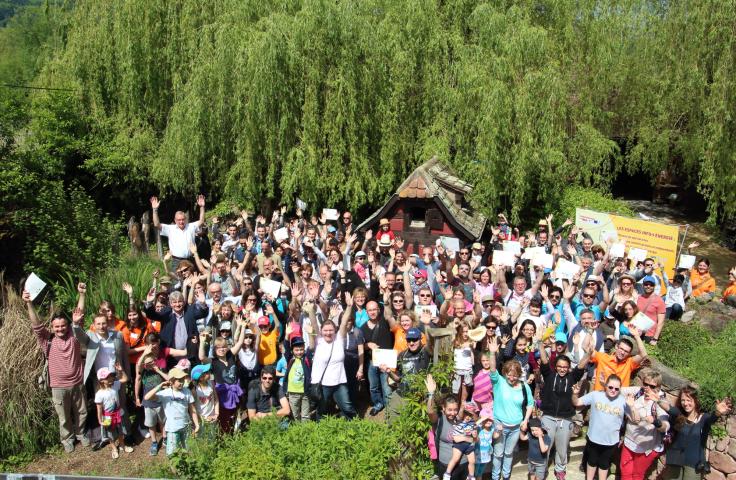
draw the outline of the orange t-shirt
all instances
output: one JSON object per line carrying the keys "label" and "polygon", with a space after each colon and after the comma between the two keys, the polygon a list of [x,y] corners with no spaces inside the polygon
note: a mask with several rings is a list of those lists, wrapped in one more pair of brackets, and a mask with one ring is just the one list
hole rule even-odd
{"label": "orange t-shirt", "polygon": [[122,331],[124,341],[129,346],[129,358],[131,365],[135,365],[142,353],[133,351],[134,348],[137,348],[145,345],[144,340],[145,335],[146,335],[154,330],[150,322],[144,318],[146,323],[145,328],[135,327],[129,327]]}
{"label": "orange t-shirt", "polygon": [[715,292],[716,286],[715,279],[708,273],[700,275],[696,268],[692,268],[690,275],[690,282],[693,287],[692,297],[697,297],[707,293]]}
{"label": "orange t-shirt", "polygon": [[278,342],[279,332],[277,328],[273,328],[268,334],[261,333],[259,342],[257,355],[260,365],[263,366],[277,363],[279,353]]}
{"label": "orange t-shirt", "polygon": [[[391,330],[394,336],[394,345],[393,349],[400,353],[408,348],[408,344],[406,340],[406,331],[398,325],[395,325]],[[426,337],[424,333],[422,333],[421,342],[422,346],[426,346]]]}
{"label": "orange t-shirt", "polygon": [[621,386],[626,387],[630,385],[631,375],[640,365],[631,357],[627,358],[626,361],[620,363],[616,361],[615,356],[595,351],[591,356],[590,361],[597,364],[594,376],[594,381],[593,390],[603,391],[606,379],[609,375],[614,374],[621,378]]}
{"label": "orange t-shirt", "polygon": [[723,300],[725,301],[726,298],[732,295],[736,295],[736,283],[732,283],[727,286],[727,287],[723,292]]}

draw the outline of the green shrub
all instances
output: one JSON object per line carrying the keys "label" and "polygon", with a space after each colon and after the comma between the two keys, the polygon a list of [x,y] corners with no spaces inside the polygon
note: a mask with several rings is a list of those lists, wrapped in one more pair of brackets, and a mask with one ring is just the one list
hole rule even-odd
{"label": "green shrub", "polygon": [[612,213],[624,216],[633,216],[634,212],[624,201],[616,199],[609,193],[601,191],[596,189],[577,186],[569,186],[564,191],[555,215],[559,223],[568,218],[575,219],[575,208],[583,208],[601,212]]}
{"label": "green shrub", "polygon": [[125,281],[131,284],[135,298],[140,301],[145,297],[152,284],[152,275],[155,269],[163,270],[163,263],[151,256],[140,256],[126,255],[114,265],[89,276],[80,276],[68,271],[64,273],[55,289],[55,298],[64,311],[69,312],[74,308],[77,302],[77,285],[81,280],[88,285],[86,304],[86,309],[88,316],[95,313],[102,300],[111,301],[115,307],[118,317],[122,317],[128,306],[128,296],[122,289],[122,285]]}
{"label": "green shrub", "polygon": [[373,479],[388,478],[390,464],[400,453],[397,436],[385,425],[365,420],[346,421],[342,419],[328,418],[318,422],[293,423],[285,430],[275,417],[253,423],[248,432],[224,439],[219,447],[213,447],[213,442],[203,446],[204,441],[193,440],[190,452],[175,455],[170,461],[178,476],[200,480],[220,480],[236,478],[288,480]]}
{"label": "green shrub", "polygon": [[736,395],[736,377],[732,374],[736,369],[736,323],[730,322],[723,331],[714,335],[697,323],[684,324],[677,322],[666,322],[657,347],[651,349],[652,355],[668,366],[698,385],[701,402],[708,409],[712,409],[716,399]]}

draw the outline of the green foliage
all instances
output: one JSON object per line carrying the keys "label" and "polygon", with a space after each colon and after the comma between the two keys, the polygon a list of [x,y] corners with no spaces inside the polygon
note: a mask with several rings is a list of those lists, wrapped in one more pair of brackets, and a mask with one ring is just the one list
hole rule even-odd
{"label": "green foliage", "polygon": [[736,370],[736,323],[730,322],[719,334],[712,334],[696,323],[666,322],[657,347],[653,348],[652,354],[661,361],[698,385],[701,401],[706,408],[712,410],[715,400],[736,395],[736,377],[727,373]]}
{"label": "green foliage", "polygon": [[77,285],[80,281],[87,283],[88,287],[86,301],[88,320],[91,320],[91,315],[97,312],[97,308],[103,300],[111,301],[115,307],[117,316],[122,318],[128,307],[128,296],[122,289],[122,284],[127,281],[133,288],[134,297],[138,300],[145,298],[148,291],[152,286],[152,275],[155,269],[163,269],[162,263],[153,257],[125,255],[120,261],[105,269],[96,271],[89,275],[76,275],[72,272],[64,272],[54,290],[55,297],[59,305],[66,311],[71,311],[76,305],[78,296]]}
{"label": "green foliage", "polygon": [[[404,397],[405,401],[398,417],[391,427],[396,434],[399,442],[404,452],[403,457],[412,459],[412,461],[402,462],[398,467],[407,473],[411,478],[424,479],[431,477],[433,470],[427,445],[428,433],[431,426],[427,412],[427,392],[425,384],[425,375],[418,374],[408,377],[409,393]],[[452,383],[453,361],[446,359],[431,367],[431,373],[437,384],[438,390],[437,401],[441,401],[442,397],[441,393],[447,393]]]}
{"label": "green foliage", "polygon": [[622,169],[654,179],[664,168],[676,173],[708,197],[711,219],[736,213],[733,110],[736,86],[732,53],[734,10],[728,2],[677,3],[628,0],[609,7],[598,2],[432,0],[341,2],[315,0],[200,2],[196,1],[132,0],[120,5],[113,2],[77,2],[64,45],[39,77],[45,81],[80,89],[83,108],[77,114],[90,117],[100,139],[82,167],[104,185],[128,188],[132,179],[136,194],[152,184],[185,196],[205,190],[252,209],[262,198],[293,204],[295,195],[312,204],[341,205],[353,209],[376,205],[386,198],[411,169],[435,155],[477,186],[472,199],[486,213],[508,207],[513,222],[531,205],[553,208],[562,202],[563,186],[606,188]]}
{"label": "green foliage", "polygon": [[284,429],[277,418],[269,418],[253,423],[248,432],[223,439],[222,444],[215,446],[215,442],[193,441],[191,452],[177,454],[172,458],[171,463],[179,477],[203,480],[222,480],[231,478],[328,480],[345,478],[362,479],[388,478],[388,464],[398,456],[399,446],[395,435],[386,425],[364,420],[346,421],[342,419],[330,418],[317,422],[293,423]]}
{"label": "green foliage", "polygon": [[613,198],[611,194],[596,189],[573,186],[564,188],[557,211],[556,216],[558,222],[562,222],[565,218],[570,218],[574,220],[576,208],[583,208],[601,212],[611,213],[626,216],[633,216],[634,212],[625,202]]}

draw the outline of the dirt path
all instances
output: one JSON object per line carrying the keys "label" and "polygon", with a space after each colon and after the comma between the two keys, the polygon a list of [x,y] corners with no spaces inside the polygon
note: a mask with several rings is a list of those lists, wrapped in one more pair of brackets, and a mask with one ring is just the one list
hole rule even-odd
{"label": "dirt path", "polygon": [[30,473],[66,475],[84,475],[102,477],[161,477],[161,472],[166,464],[166,452],[160,451],[158,456],[150,456],[149,452],[150,440],[145,440],[140,444],[135,446],[134,452],[130,453],[120,452],[120,457],[116,460],[111,458],[110,446],[106,446],[101,450],[94,452],[91,447],[82,447],[78,444],[74,452],[70,454],[64,453],[61,448],[55,451],[39,456],[32,462],[21,469],[19,473]]}
{"label": "dirt path", "polygon": [[718,290],[722,289],[728,282],[728,272],[736,263],[736,251],[729,250],[713,239],[712,231],[707,227],[702,219],[698,219],[664,205],[655,204],[648,201],[628,201],[631,208],[638,213],[642,213],[654,221],[672,225],[681,225],[681,232],[685,231],[684,225],[689,224],[684,244],[684,248],[693,241],[698,241],[701,245],[692,254],[706,257],[711,260],[711,271],[716,279]]}

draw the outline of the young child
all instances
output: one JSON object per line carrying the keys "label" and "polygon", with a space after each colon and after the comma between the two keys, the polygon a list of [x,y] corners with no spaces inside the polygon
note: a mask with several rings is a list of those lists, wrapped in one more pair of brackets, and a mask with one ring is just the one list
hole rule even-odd
{"label": "young child", "polygon": [[551,441],[550,438],[542,428],[541,419],[534,417],[528,421],[529,432],[528,453],[528,467],[530,480],[544,480],[546,476],[547,466],[547,453]]}
{"label": "young child", "polygon": [[685,279],[683,275],[677,273],[669,285],[665,298],[666,314],[666,319],[679,320],[683,315],[685,308],[685,297],[683,285]]}
{"label": "young child", "polygon": [[460,403],[462,406],[467,398],[467,387],[474,385],[472,372],[474,363],[473,350],[473,346],[468,334],[469,329],[467,325],[461,325],[457,326],[457,331],[455,339],[453,343],[454,365],[454,373],[452,385],[452,391],[459,396]]}
{"label": "young child", "polygon": [[479,428],[477,436],[477,441],[475,449],[475,458],[476,460],[474,473],[477,478],[482,478],[484,473],[491,466],[493,447],[493,439],[500,437],[500,432],[493,429],[492,408],[483,408],[480,413],[478,423]]}
{"label": "young child", "polygon": [[[162,382],[168,380],[168,376],[160,367],[156,362],[156,357],[152,352],[151,346],[149,345],[139,359],[136,365],[135,393],[136,405],[144,408],[144,426],[149,429],[151,440],[151,444],[149,452],[151,456],[157,455],[162,438],[165,421],[163,410],[160,402],[156,399],[150,400],[141,399],[149,392]],[[159,432],[159,428],[160,426],[161,434]]]}
{"label": "young child", "polygon": [[[99,389],[95,395],[95,403],[97,407],[97,416],[102,429],[102,436],[110,439],[111,452],[113,460],[119,458],[119,448],[123,448],[126,453],[132,453],[134,448],[124,445],[124,437],[122,434],[122,415],[120,393],[122,385],[128,382],[128,378],[120,364],[116,362],[115,367],[116,373],[112,372],[107,368],[100,368],[97,372],[97,376],[99,383]],[[117,380],[115,377],[117,372]]]}
{"label": "young child", "polygon": [[452,436],[453,442],[452,456],[450,461],[443,476],[443,480],[451,480],[452,472],[454,468],[460,461],[463,455],[467,456],[469,474],[468,479],[475,480],[475,444],[478,438],[476,426],[476,422],[478,411],[477,406],[471,402],[466,402],[461,410],[462,416],[462,421],[456,424],[453,428]]}
{"label": "young child", "polygon": [[309,420],[311,411],[310,401],[306,391],[307,385],[305,379],[309,379],[311,375],[311,363],[309,358],[305,358],[305,341],[300,337],[294,337],[291,341],[292,357],[288,363],[285,373],[286,385],[285,389],[293,417],[297,421],[301,420],[304,421]]}
{"label": "young child", "polygon": [[472,401],[483,411],[488,410],[490,412],[490,417],[492,420],[493,392],[493,388],[490,379],[490,366],[491,362],[490,358],[491,352],[483,352],[480,359],[481,369],[478,371],[473,380],[474,388],[472,397]]}
{"label": "young child", "polygon": [[276,365],[276,375],[279,379],[279,383],[280,387],[284,387],[284,380],[287,369],[287,359],[285,353],[285,348],[284,343],[279,343],[280,358]]}
{"label": "young child", "polygon": [[190,422],[194,424],[193,434],[198,433],[200,426],[199,417],[195,409],[194,398],[190,390],[183,385],[187,376],[181,369],[173,368],[168,373],[170,380],[163,382],[145,395],[144,399],[148,400],[157,399],[161,402],[166,419],[166,453],[169,457],[179,448],[186,449],[186,441]]}
{"label": "young child", "polygon": [[191,376],[193,383],[196,411],[202,421],[202,428],[207,436],[215,433],[217,427],[213,424],[218,421],[219,411],[219,399],[210,375],[211,364],[196,365],[192,371]]}

